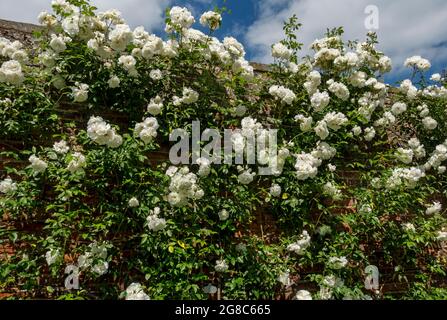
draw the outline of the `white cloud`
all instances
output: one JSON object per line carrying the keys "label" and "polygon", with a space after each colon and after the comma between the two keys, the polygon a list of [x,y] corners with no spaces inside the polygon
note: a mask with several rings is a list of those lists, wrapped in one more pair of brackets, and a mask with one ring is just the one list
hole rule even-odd
{"label": "white cloud", "polygon": [[447,41],[447,35],[445,31],[445,21],[447,21],[447,2],[443,0],[427,0],[423,1],[411,0],[376,0],[372,2],[368,0],[265,0],[258,3],[259,17],[248,29],[245,38],[246,43],[255,53],[254,60],[265,62],[270,62],[270,45],[282,39],[283,35],[282,27],[285,20],[295,13],[303,25],[298,34],[299,40],[304,43],[306,48],[314,40],[323,36],[327,28],[342,26],[345,28],[345,40],[364,39],[367,31],[364,22],[367,15],[364,12],[366,7],[371,4],[377,5],[379,12],[379,27],[378,34],[380,43],[379,48],[393,59],[395,67],[399,70],[405,58],[412,55],[422,55],[437,63],[447,63],[447,51],[444,46],[439,47],[440,43]]}
{"label": "white cloud", "polygon": [[[164,19],[164,12],[165,8],[172,4],[172,0],[93,0],[92,3],[101,11],[113,8],[120,10],[128,23],[133,27],[144,25],[149,30],[154,30],[162,26]],[[37,15],[44,10],[50,11],[51,0],[0,0],[0,18],[2,19],[32,23],[37,23]]]}

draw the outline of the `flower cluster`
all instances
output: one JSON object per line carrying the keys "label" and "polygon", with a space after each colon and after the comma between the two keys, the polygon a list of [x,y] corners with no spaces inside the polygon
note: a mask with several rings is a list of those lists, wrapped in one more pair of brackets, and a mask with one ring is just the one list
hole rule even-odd
{"label": "flower cluster", "polygon": [[294,298],[294,300],[313,300],[310,292],[306,290],[299,290],[296,294]]}
{"label": "flower cluster", "polygon": [[222,221],[226,221],[229,217],[230,216],[229,212],[225,209],[224,209],[220,211],[219,210],[218,217],[219,215],[219,220]]}
{"label": "flower cluster", "polygon": [[23,49],[23,44],[18,41],[13,41],[13,42],[3,37],[0,37],[0,56],[2,56],[19,62],[24,63],[28,61],[28,56],[27,52]]}
{"label": "flower cluster", "polygon": [[48,265],[49,266],[53,265],[58,259],[60,256],[60,251],[61,250],[53,248],[46,252],[45,257],[46,261]]}
{"label": "flower cluster", "polygon": [[226,273],[224,272],[228,271],[229,267],[225,260],[217,260],[216,263],[215,267],[215,271],[219,273]]}
{"label": "flower cluster", "polygon": [[53,150],[57,153],[63,155],[67,153],[70,149],[70,148],[65,140],[62,140],[58,142],[55,142],[53,146]]}
{"label": "flower cluster", "polygon": [[305,116],[300,114],[300,115],[295,116],[295,120],[299,122],[300,124],[300,128],[303,132],[307,132],[312,130],[313,119],[310,115],[310,117],[305,117]]}
{"label": "flower cluster", "polygon": [[329,94],[325,91],[322,92],[318,91],[312,95],[310,100],[315,112],[321,112],[328,106],[330,102],[330,98]]}
{"label": "flower cluster", "polygon": [[175,31],[177,29],[181,29],[179,30],[190,28],[191,26],[195,21],[195,20],[190,11],[185,8],[177,7],[179,6],[175,6],[170,10],[169,14],[170,20],[170,24],[167,26],[166,31],[169,32]]}
{"label": "flower cluster", "polygon": [[302,153],[302,154],[295,155],[297,160],[295,166],[297,178],[300,180],[307,180],[307,179],[316,177],[316,176],[318,172],[318,168],[322,163],[321,159],[317,158],[311,154]]}
{"label": "flower cluster", "polygon": [[337,131],[343,126],[347,125],[348,121],[347,117],[342,113],[341,112],[335,113],[337,112],[331,112],[327,114],[326,114],[323,120],[324,120],[328,127],[333,130]]}
{"label": "flower cluster", "polygon": [[17,85],[21,84],[24,80],[24,75],[22,71],[22,67],[20,63],[18,61],[14,60],[10,60],[10,61],[5,62],[1,65],[0,70],[0,82],[7,82],[12,84]]}
{"label": "flower cluster", "polygon": [[341,198],[341,191],[331,182],[327,182],[323,187],[323,189],[324,193],[331,197],[331,198],[336,200]]}
{"label": "flower cluster", "polygon": [[182,104],[192,104],[198,101],[199,97],[199,95],[197,92],[190,88],[186,88],[186,86],[183,90],[183,95],[182,97],[174,96],[173,99],[173,104],[176,106],[178,106]]}
{"label": "flower cluster", "polygon": [[293,91],[283,86],[281,86],[274,85],[270,87],[269,92],[270,94],[280,101],[285,104],[290,105],[293,103],[296,98],[296,96]]}
{"label": "flower cluster", "polygon": [[298,255],[304,255],[311,242],[311,238],[306,230],[304,230],[301,235],[299,240],[292,244],[288,245],[287,250],[291,252],[293,252]]}
{"label": "flower cluster", "polygon": [[167,171],[166,175],[171,178],[169,189],[170,193],[169,193],[167,198],[171,206],[178,207],[187,205],[189,199],[195,200],[199,200],[204,196],[204,192],[197,183],[198,178],[194,173],[190,172],[187,167],[180,168],[171,166]]}
{"label": "flower cluster", "polygon": [[119,52],[120,51],[124,51],[129,43],[133,40],[133,33],[128,25],[124,24],[119,24],[109,33],[110,47],[113,49]]}
{"label": "flower cluster", "polygon": [[328,262],[330,266],[334,269],[340,269],[345,268],[348,263],[348,259],[347,261],[346,257],[331,257]]}
{"label": "flower cluster", "polygon": [[293,53],[292,51],[283,44],[282,43],[278,43],[272,46],[272,55],[274,58],[281,59],[286,61],[290,59]]}
{"label": "flower cluster", "polygon": [[147,110],[151,115],[156,116],[160,114],[163,108],[163,101],[159,96],[155,96],[157,97],[151,99],[150,102],[147,107]]}
{"label": "flower cluster", "polygon": [[426,213],[428,215],[436,214],[442,211],[442,206],[440,202],[434,202],[427,208]]}
{"label": "flower cluster", "polygon": [[218,13],[213,11],[210,11],[203,13],[201,17],[200,18],[200,22],[203,26],[207,26],[208,27],[212,30],[214,30],[218,29],[221,23],[222,19],[221,15]]}
{"label": "flower cluster", "polygon": [[68,164],[67,169],[69,171],[73,174],[76,173],[81,173],[83,172],[83,168],[87,165],[87,162],[85,157],[82,153],[78,152],[74,152],[70,157],[71,159]]}
{"label": "flower cluster", "polygon": [[6,82],[15,85],[20,85],[24,80],[24,75],[22,69],[22,64],[28,62],[28,56],[25,50],[23,50],[23,45],[18,41],[12,42],[5,38],[0,37],[0,57],[5,57],[11,59],[3,63],[0,68],[0,82]]}
{"label": "flower cluster", "polygon": [[429,170],[432,168],[437,169],[441,167],[442,162],[443,162],[447,160],[447,139],[444,143],[437,146],[436,147],[434,151],[424,166],[425,170]]}
{"label": "flower cluster", "polygon": [[325,276],[320,286],[320,290],[319,295],[320,299],[324,300],[328,300],[332,298],[335,289],[340,288],[344,286],[344,281],[341,279],[333,275]]}
{"label": "flower cluster", "polygon": [[306,78],[306,82],[304,83],[304,87],[310,97],[311,96],[317,91],[321,83],[321,75],[318,71],[314,70],[309,72]]}
{"label": "flower cluster", "polygon": [[327,82],[328,88],[328,90],[332,93],[338,98],[344,101],[348,100],[350,96],[350,93],[347,87],[343,83],[337,82],[336,82],[332,79]]}
{"label": "flower cluster", "polygon": [[150,300],[149,296],[145,293],[140,283],[131,283],[127,288],[124,294],[125,294],[125,299],[128,300]]}
{"label": "flower cluster", "polygon": [[145,119],[142,123],[137,123],[135,127],[134,132],[135,136],[139,137],[145,144],[148,144],[152,142],[157,136],[157,130],[159,126],[157,119],[152,117],[150,117]]}
{"label": "flower cluster", "polygon": [[45,171],[47,169],[48,165],[47,163],[39,158],[35,155],[31,155],[29,158],[29,162],[31,163],[31,168],[37,173],[41,173]]}
{"label": "flower cluster", "polygon": [[271,188],[270,186],[270,190],[269,192],[272,197],[279,197],[281,195],[282,191],[281,186],[277,184],[272,184]]}
{"label": "flower cluster", "polygon": [[166,226],[166,220],[162,218],[159,218],[159,213],[160,215],[161,209],[157,207],[150,211],[150,215],[147,218],[147,222],[148,228],[152,231],[157,232],[163,230]]}
{"label": "flower cluster", "polygon": [[75,103],[76,102],[81,103],[87,101],[88,99],[89,86],[87,84],[77,83],[79,82],[75,83],[75,87],[72,88],[72,95]]}
{"label": "flower cluster", "polygon": [[201,177],[205,177],[209,175],[211,171],[211,162],[209,159],[205,158],[200,158],[195,162],[199,165],[199,169],[197,175]]}
{"label": "flower cluster", "polygon": [[251,184],[249,183],[253,182],[254,178],[256,175],[256,173],[251,171],[253,170],[252,169],[248,169],[244,170],[245,169],[241,166],[238,166],[238,171],[240,172],[238,176],[238,180],[240,184],[246,185]]}
{"label": "flower cluster", "polygon": [[12,179],[8,177],[0,182],[0,193],[7,194],[11,193],[17,190],[17,185]]}
{"label": "flower cluster", "polygon": [[132,197],[128,202],[128,206],[131,208],[135,208],[139,206],[140,204],[137,198],[136,197]]}
{"label": "flower cluster", "polygon": [[100,145],[107,145],[108,147],[115,148],[120,147],[123,141],[121,135],[116,134],[115,130],[111,126],[111,125],[105,122],[102,117],[96,117],[94,116],[89,119],[88,123],[87,132],[89,138],[96,143]]}
{"label": "flower cluster", "polygon": [[393,170],[392,175],[388,178],[386,182],[386,186],[388,189],[393,190],[403,186],[410,189],[414,188],[420,180],[426,176],[424,171],[419,168],[411,167],[413,168],[397,168]]}
{"label": "flower cluster", "polygon": [[109,265],[107,261],[108,255],[108,248],[111,246],[107,243],[102,243],[93,242],[89,246],[87,251],[82,255],[78,256],[78,267],[81,269],[89,269],[95,274],[99,276],[103,275],[108,271]]}
{"label": "flower cluster", "polygon": [[428,60],[423,58],[420,56],[414,56],[405,60],[404,65],[407,67],[412,67],[418,69],[422,71],[425,71],[431,68],[431,64]]}

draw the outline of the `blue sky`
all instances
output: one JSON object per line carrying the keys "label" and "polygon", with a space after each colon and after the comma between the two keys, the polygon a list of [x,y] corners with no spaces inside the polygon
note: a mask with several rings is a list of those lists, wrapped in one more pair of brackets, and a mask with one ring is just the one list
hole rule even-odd
{"label": "blue sky", "polygon": [[[387,83],[410,76],[410,72],[403,67],[403,63],[406,58],[413,55],[420,55],[430,60],[433,66],[429,73],[441,72],[447,65],[447,34],[445,30],[447,19],[447,0],[376,0],[372,4],[371,0],[225,0],[186,0],[91,0],[101,10],[116,8],[122,12],[123,16],[132,27],[144,25],[146,29],[161,35],[163,27],[164,13],[166,7],[175,5],[186,6],[193,12],[198,22],[201,12],[213,9],[215,5],[224,5],[231,10],[231,14],[225,14],[222,28],[216,34],[220,39],[231,34],[245,45],[249,60],[267,63],[271,61],[270,54],[270,45],[283,38],[282,25],[287,18],[296,13],[303,25],[298,35],[300,41],[304,43],[303,55],[305,54],[310,43],[317,38],[322,37],[326,29],[339,26],[344,26],[346,33],[345,39],[364,39],[367,31],[364,22],[367,15],[364,10],[368,5],[373,4],[377,7],[379,15],[379,49],[392,58],[394,69],[393,73],[387,77]],[[35,23],[38,13],[43,10],[50,10],[50,0],[0,0],[0,18]],[[200,29],[200,24],[196,23],[195,27]]]}

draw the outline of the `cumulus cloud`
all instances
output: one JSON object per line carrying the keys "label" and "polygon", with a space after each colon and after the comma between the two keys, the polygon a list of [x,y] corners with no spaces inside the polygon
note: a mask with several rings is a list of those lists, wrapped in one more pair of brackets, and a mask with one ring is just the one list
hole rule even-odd
{"label": "cumulus cloud", "polygon": [[445,24],[447,20],[447,2],[443,0],[427,0],[423,2],[414,0],[377,0],[373,2],[369,0],[266,0],[258,2],[259,17],[247,30],[245,41],[255,54],[253,59],[264,62],[270,62],[270,45],[282,39],[283,35],[282,28],[283,22],[295,13],[303,24],[302,29],[298,32],[299,40],[307,46],[314,40],[323,36],[327,28],[342,26],[345,28],[345,39],[364,39],[367,31],[365,27],[365,8],[369,5],[373,4],[379,8],[379,28],[378,33],[380,44],[379,48],[392,58],[397,72],[400,72],[405,58],[413,55],[421,55],[445,66],[447,59]]}
{"label": "cumulus cloud", "polygon": [[[173,0],[92,0],[92,4],[97,7],[100,12],[108,9],[115,8],[121,11],[124,17],[132,27],[143,25],[149,30],[155,30],[161,27],[164,20],[164,11],[166,7],[172,4]],[[37,15],[44,10],[51,11],[51,0],[0,0],[0,18],[10,20],[32,23],[37,23]]]}

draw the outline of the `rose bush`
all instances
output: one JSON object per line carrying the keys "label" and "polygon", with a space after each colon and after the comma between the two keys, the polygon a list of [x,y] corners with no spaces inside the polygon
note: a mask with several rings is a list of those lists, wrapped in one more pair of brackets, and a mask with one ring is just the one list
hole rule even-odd
{"label": "rose bush", "polygon": [[[210,30],[208,34],[192,28],[196,20],[186,8],[174,7],[167,11],[165,40],[139,27],[132,31],[116,9],[100,13],[85,0],[53,0],[53,13],[42,12],[38,17],[43,28],[36,33],[37,47],[26,51],[19,43],[0,39],[1,139],[17,138],[33,148],[4,154],[30,162],[27,167],[10,167],[0,183],[3,244],[14,247],[13,254],[1,257],[0,288],[27,297],[115,299],[206,299],[217,292],[225,299],[268,299],[281,298],[322,299],[445,298],[446,255],[447,223],[443,205],[447,154],[446,109],[447,92],[445,78],[437,74],[427,78],[430,62],[418,56],[410,58],[404,63],[414,71],[413,76],[393,88],[383,82],[383,75],[392,70],[392,60],[376,49],[377,37],[370,32],[364,42],[344,42],[342,28],[327,31],[325,37],[310,44],[314,54],[298,58],[302,46],[295,37],[300,25],[294,16],[284,25],[285,39],[271,47],[275,62],[260,76],[246,60],[244,47],[231,36],[219,41],[212,33],[221,25],[221,12],[205,12],[199,22]],[[154,154],[169,145],[169,134],[178,127],[190,133],[192,121],[200,121],[202,129],[234,129],[233,143],[237,150],[249,148],[247,132],[266,133],[265,129],[278,129],[277,169],[271,177],[257,174],[260,165],[217,165],[203,159],[189,166],[173,166],[168,160],[157,162]],[[365,267],[376,264],[381,274],[379,289],[365,289]],[[80,290],[64,289],[65,267],[75,265],[79,271]],[[260,211],[271,217],[274,234],[253,228]],[[82,119],[73,122],[60,116],[65,105],[77,109]],[[399,292],[392,295],[383,283],[399,284]]]}

